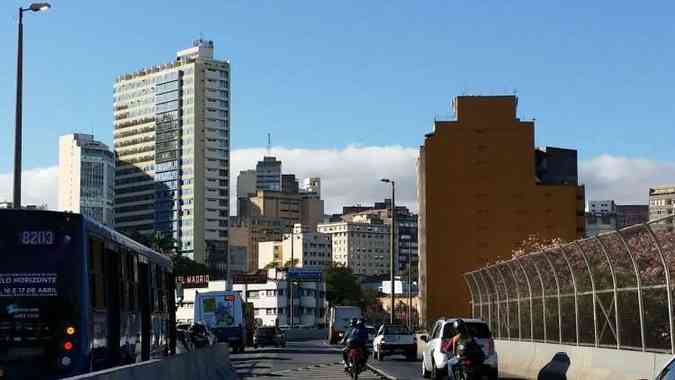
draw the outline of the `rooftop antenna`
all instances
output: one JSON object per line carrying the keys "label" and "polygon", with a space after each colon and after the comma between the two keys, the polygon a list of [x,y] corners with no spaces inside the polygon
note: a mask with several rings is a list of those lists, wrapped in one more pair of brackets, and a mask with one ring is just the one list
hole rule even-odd
{"label": "rooftop antenna", "polygon": [[271,156],[271,133],[268,133],[267,136],[267,155],[270,156]]}

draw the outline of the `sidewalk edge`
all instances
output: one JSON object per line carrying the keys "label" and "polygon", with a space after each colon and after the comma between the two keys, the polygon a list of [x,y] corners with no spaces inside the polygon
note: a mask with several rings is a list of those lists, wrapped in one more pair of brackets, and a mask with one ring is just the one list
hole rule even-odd
{"label": "sidewalk edge", "polygon": [[367,362],[366,367],[380,376],[381,376],[388,380],[399,380],[398,378],[389,374],[383,370],[374,366]]}

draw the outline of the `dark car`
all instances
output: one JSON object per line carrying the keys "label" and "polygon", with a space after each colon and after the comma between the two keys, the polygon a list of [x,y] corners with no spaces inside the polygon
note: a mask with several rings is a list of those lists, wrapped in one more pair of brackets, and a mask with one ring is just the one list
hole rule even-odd
{"label": "dark car", "polygon": [[215,344],[217,340],[214,334],[204,325],[199,323],[191,324],[181,324],[177,325],[177,330],[181,330],[186,331],[191,340],[192,344],[195,349],[211,346]]}
{"label": "dark car", "polygon": [[254,348],[267,346],[284,347],[286,346],[286,334],[276,327],[258,327],[255,332],[253,340]]}

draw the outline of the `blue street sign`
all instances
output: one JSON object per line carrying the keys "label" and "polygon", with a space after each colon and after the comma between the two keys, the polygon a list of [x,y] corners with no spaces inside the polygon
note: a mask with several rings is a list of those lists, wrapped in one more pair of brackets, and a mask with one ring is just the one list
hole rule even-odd
{"label": "blue street sign", "polygon": [[310,270],[293,268],[288,270],[288,279],[294,281],[317,282],[322,281],[322,272],[317,270]]}

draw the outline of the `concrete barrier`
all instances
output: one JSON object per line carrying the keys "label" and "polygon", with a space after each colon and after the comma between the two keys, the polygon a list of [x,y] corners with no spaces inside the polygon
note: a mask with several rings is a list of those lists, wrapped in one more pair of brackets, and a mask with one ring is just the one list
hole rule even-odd
{"label": "concrete barrier", "polygon": [[654,379],[665,363],[670,360],[671,355],[633,351],[579,346],[561,345],[531,342],[495,340],[495,347],[499,356],[499,367],[501,372],[529,379],[550,379],[585,380],[623,380]]}
{"label": "concrete barrier", "polygon": [[229,347],[225,344],[219,344],[210,348],[201,349],[196,351],[172,356],[159,360],[152,360],[145,362],[113,368],[68,378],[65,380],[82,380],[86,379],[97,380],[124,380],[175,379],[195,380],[238,379],[229,359]]}

